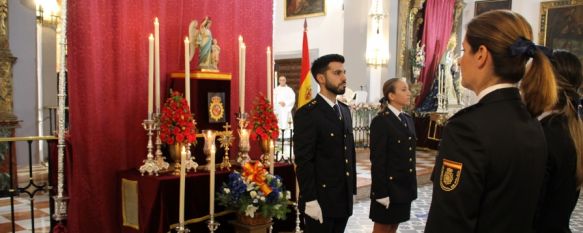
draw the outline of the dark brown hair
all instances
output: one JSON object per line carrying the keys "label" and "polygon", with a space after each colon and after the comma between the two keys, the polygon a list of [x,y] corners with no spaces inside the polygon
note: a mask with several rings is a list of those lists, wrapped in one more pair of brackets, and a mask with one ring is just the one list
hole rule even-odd
{"label": "dark brown hair", "polygon": [[555,77],[556,77],[559,95],[559,100],[554,109],[557,110],[567,118],[567,123],[570,135],[576,150],[577,158],[577,167],[576,171],[577,187],[581,187],[583,183],[583,124],[580,117],[579,118],[577,107],[580,97],[578,90],[583,82],[582,65],[577,56],[565,50],[555,50],[552,55],[551,62],[556,73]]}
{"label": "dark brown hair", "polygon": [[[504,81],[514,83],[522,80],[520,86],[525,103],[530,113],[534,116],[539,115],[546,110],[550,109],[555,105],[557,98],[557,91],[552,68],[548,59],[541,50],[532,45],[533,49],[532,54],[527,53],[514,55],[511,54],[511,48],[516,41],[523,40],[532,44],[532,29],[524,17],[517,13],[505,10],[493,10],[473,18],[467,26],[466,39],[471,48],[472,52],[476,52],[481,45],[485,46],[492,55],[494,73]],[[526,65],[532,56],[532,61],[530,65]]]}

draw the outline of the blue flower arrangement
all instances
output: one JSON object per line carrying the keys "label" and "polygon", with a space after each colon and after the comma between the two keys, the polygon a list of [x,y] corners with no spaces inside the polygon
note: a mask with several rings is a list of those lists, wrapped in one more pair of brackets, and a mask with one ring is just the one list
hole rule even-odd
{"label": "blue flower arrangement", "polygon": [[286,214],[290,212],[289,207],[291,194],[282,187],[281,177],[267,173],[260,162],[253,161],[244,164],[242,173],[235,171],[230,174],[228,182],[223,184],[221,189],[217,197],[219,204],[227,208],[249,217],[254,218],[258,213],[262,216],[267,218],[286,219]]}

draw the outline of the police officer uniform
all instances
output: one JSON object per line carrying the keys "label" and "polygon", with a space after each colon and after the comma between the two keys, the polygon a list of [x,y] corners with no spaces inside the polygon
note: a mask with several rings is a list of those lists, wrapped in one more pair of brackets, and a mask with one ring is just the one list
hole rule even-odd
{"label": "police officer uniform", "polygon": [[322,212],[324,223],[320,224],[306,215],[305,221],[308,232],[333,232],[329,229],[344,229],[348,218],[352,213],[353,197],[356,193],[356,176],[355,151],[351,116],[348,106],[338,101],[338,110],[332,107],[319,93],[312,101],[298,109],[294,117],[294,153],[297,166],[296,174],[300,190],[300,210],[304,212],[306,202],[317,200]]}
{"label": "police officer uniform", "polygon": [[487,94],[476,104],[462,110],[449,119],[443,130],[440,146],[433,173],[433,194],[425,231],[427,233],[445,232],[452,233],[485,232],[508,233],[526,233],[533,232],[534,217],[543,183],[547,153],[545,138],[539,122],[530,115],[521,99],[518,89],[514,87],[506,88],[500,86],[510,84],[498,84],[498,89],[489,87],[492,91]]}
{"label": "police officer uniform", "polygon": [[[389,108],[379,113],[372,121],[370,127],[370,142],[371,140],[370,152],[372,183],[370,198],[371,202],[369,218],[375,222],[385,224],[395,224],[406,221],[410,218],[410,214],[411,202],[417,198],[417,188],[415,162],[416,164],[415,153],[416,139],[413,119],[408,114],[401,112],[389,105]],[[390,201],[388,209],[375,200],[388,197]]]}

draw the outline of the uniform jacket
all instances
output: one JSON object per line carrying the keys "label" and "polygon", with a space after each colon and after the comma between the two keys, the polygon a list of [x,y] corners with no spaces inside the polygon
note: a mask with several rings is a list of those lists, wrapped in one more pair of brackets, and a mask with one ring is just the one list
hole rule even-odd
{"label": "uniform jacket", "polygon": [[539,212],[540,213],[536,222],[537,226],[537,232],[542,233],[570,233],[569,221],[578,199],[579,195],[576,185],[576,167],[577,159],[576,151],[567,126],[567,117],[560,115],[551,115],[542,119],[541,122],[547,141],[549,152],[545,181],[545,189]]}
{"label": "uniform jacket", "polygon": [[408,203],[417,198],[417,182],[416,184],[415,153],[416,139],[413,120],[410,116],[406,115],[407,125],[412,128],[406,127],[396,115],[389,109],[380,113],[372,120],[370,127],[370,139],[371,143],[370,152],[370,158],[372,167],[372,188],[370,196],[373,200],[390,196],[390,203]]}
{"label": "uniform jacket", "polygon": [[476,104],[460,111],[449,120],[443,130],[442,138],[433,173],[433,194],[425,231],[427,233],[443,232],[454,233],[485,232],[508,233],[526,233],[533,232],[534,217],[543,183],[547,153],[547,149],[543,131],[538,121],[530,115],[522,102],[517,88],[502,88],[494,91],[486,95]]}
{"label": "uniform jacket", "polygon": [[339,107],[343,116],[340,121],[334,109],[318,94],[312,101],[298,109],[294,117],[294,153],[297,166],[296,173],[300,189],[300,210],[304,208],[305,202],[317,200],[321,208],[324,217],[349,217],[352,213],[353,196],[356,192],[356,178],[355,151],[351,116],[348,106],[339,101]]}

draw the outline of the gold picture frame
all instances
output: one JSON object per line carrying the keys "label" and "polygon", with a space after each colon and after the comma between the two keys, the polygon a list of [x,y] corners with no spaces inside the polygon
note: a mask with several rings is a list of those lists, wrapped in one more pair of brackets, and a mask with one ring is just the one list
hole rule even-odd
{"label": "gold picture frame", "polygon": [[301,19],[309,17],[324,16],[326,13],[326,0],[283,0],[285,4],[284,5],[284,19],[286,20],[297,19]]}
{"label": "gold picture frame", "polygon": [[565,49],[577,55],[583,61],[583,0],[561,0],[559,1],[541,2],[541,10],[539,40],[539,44],[543,45],[552,49]]}
{"label": "gold picture frame", "polygon": [[474,16],[477,16],[488,11],[502,9],[511,10],[512,6],[512,1],[510,0],[489,0],[485,1],[476,1],[475,4],[474,12]]}

